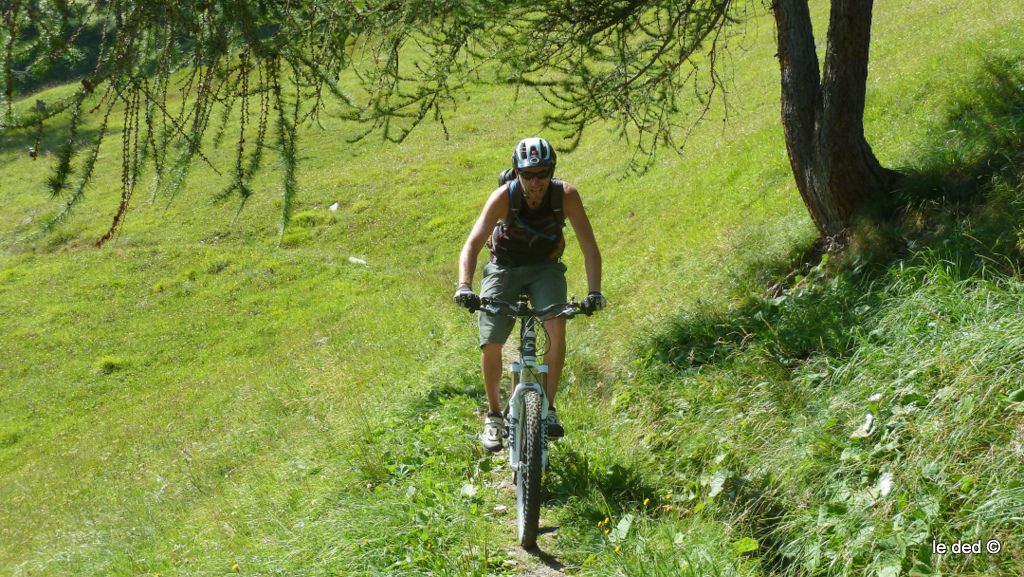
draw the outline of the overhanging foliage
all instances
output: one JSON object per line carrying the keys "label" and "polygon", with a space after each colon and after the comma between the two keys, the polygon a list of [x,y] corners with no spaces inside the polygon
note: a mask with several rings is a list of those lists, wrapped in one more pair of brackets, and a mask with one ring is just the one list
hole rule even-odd
{"label": "overhanging foliage", "polygon": [[[71,116],[65,145],[56,151],[58,160],[48,184],[51,194],[64,200],[63,209],[50,225],[68,216],[90,182],[112,114],[121,114],[122,192],[111,226],[97,244],[110,240],[123,222],[144,167],[151,164],[156,175],[153,193],[172,198],[197,160],[221,172],[206,154],[211,127],[214,143],[233,133],[236,145],[230,185],[214,194],[217,201],[237,197],[240,210],[251,195],[251,181],[264,159],[264,148],[275,149],[284,166],[281,232],[287,226],[296,189],[296,126],[319,121],[329,102],[335,115],[366,126],[360,137],[375,134],[399,142],[427,117],[440,121],[455,106],[454,91],[470,80],[512,83],[537,90],[553,107],[543,124],[567,136],[574,148],[586,127],[598,121],[610,121],[635,144],[632,167],[642,167],[659,145],[677,146],[686,129],[701,118],[723,82],[716,68],[717,57],[725,47],[725,30],[751,7],[736,0],[604,1],[556,0],[520,5],[492,1],[410,0],[353,3],[345,1],[100,2],[88,3],[14,0],[3,12],[3,102],[0,131],[37,131],[60,114]],[[56,60],[94,56],[78,91],[61,102],[41,102],[33,111],[18,115],[15,109],[17,78]],[[100,129],[86,142],[77,133],[82,113],[101,114]],[[698,103],[696,120],[680,126],[679,113],[688,88]],[[99,47],[88,51],[76,43],[84,30],[99,30]],[[180,94],[180,104],[172,106],[167,96]],[[86,160],[76,163],[75,156],[84,148]]]}

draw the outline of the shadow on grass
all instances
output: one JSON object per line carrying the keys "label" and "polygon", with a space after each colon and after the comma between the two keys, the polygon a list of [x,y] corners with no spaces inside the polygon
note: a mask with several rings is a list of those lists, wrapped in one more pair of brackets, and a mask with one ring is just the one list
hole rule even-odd
{"label": "shadow on grass", "polygon": [[554,465],[546,476],[544,486],[547,493],[546,506],[565,505],[572,497],[589,496],[582,504],[580,523],[592,527],[609,514],[634,508],[646,499],[656,500],[658,490],[646,482],[640,472],[617,463],[608,464],[600,462],[600,458],[588,455],[569,447],[558,447]]}
{"label": "shadow on grass", "polygon": [[910,170],[896,196],[901,209],[896,226],[912,247],[930,247],[966,266],[965,275],[973,274],[980,265],[993,266],[1005,274],[1018,275],[1024,247],[1020,232],[1024,222],[1024,58],[991,57],[985,61],[974,81],[964,87],[956,104],[948,111],[944,123],[933,131],[935,144],[922,155],[918,166]]}
{"label": "shadow on grass", "polygon": [[449,383],[441,384],[436,387],[431,389],[423,399],[424,408],[439,406],[446,400],[458,397],[465,397],[471,399],[482,407],[486,407],[486,396],[484,388],[478,378],[466,378],[457,383]]}
{"label": "shadow on grass", "polygon": [[768,296],[756,295],[729,311],[699,310],[677,319],[650,340],[648,355],[681,369],[694,369],[709,363],[722,363],[739,351],[759,346],[787,367],[817,353],[842,356],[851,347],[851,329],[863,323],[864,315],[873,308],[873,286],[897,260],[911,258],[914,251],[926,249],[958,264],[964,277],[976,274],[982,266],[1018,277],[1024,254],[1024,59],[988,59],[961,99],[950,109],[944,122],[934,130],[936,142],[922,157],[919,166],[907,171],[894,195],[897,208],[887,219],[862,219],[851,233],[848,250],[830,265],[820,246],[798,247],[786,260],[752,263],[742,276],[762,281],[767,287]]}
{"label": "shadow on grass", "polygon": [[[554,571],[562,571],[566,566],[557,559],[557,558],[541,549],[538,545],[534,547],[526,550],[526,553],[536,558],[548,568]],[[541,528],[542,532],[548,528]],[[546,532],[552,532],[550,529]]]}
{"label": "shadow on grass", "polygon": [[785,291],[773,297],[751,299],[729,311],[697,310],[675,320],[652,340],[649,353],[654,359],[684,370],[695,370],[706,364],[721,365],[740,352],[756,347],[761,348],[765,356],[776,361],[782,370],[815,353],[842,354],[852,346],[850,327],[860,322],[869,308],[864,305],[865,293],[855,286],[848,284],[823,285],[819,280],[825,276],[824,267],[817,267],[795,277]]}
{"label": "shadow on grass", "polygon": [[471,372],[466,372],[450,380],[435,383],[426,393],[409,406],[408,410],[411,415],[419,415],[426,414],[441,408],[446,403],[454,399],[465,398],[472,400],[475,405],[483,408],[487,407],[485,391],[478,374]]}
{"label": "shadow on grass", "polygon": [[[44,171],[48,173],[52,172],[52,164],[56,161],[60,149],[68,143],[67,122],[48,124],[44,130],[27,129],[7,132],[0,141],[0,151],[5,153],[12,152],[19,154],[18,159],[25,162],[35,162],[39,168],[32,172]],[[74,139],[76,146],[74,159],[80,159],[88,154],[98,135],[98,129],[80,126]],[[33,160],[30,149],[35,151],[36,156]],[[40,177],[40,183],[45,181]],[[69,182],[74,183],[73,178]]]}

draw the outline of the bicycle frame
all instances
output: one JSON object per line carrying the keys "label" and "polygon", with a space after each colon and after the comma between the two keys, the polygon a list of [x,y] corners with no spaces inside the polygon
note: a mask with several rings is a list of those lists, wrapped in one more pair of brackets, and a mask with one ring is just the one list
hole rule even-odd
{"label": "bicycle frame", "polygon": [[[527,391],[532,390],[539,392],[542,403],[542,423],[547,420],[549,409],[549,401],[546,395],[546,385],[548,369],[547,364],[538,364],[536,357],[536,335],[535,324],[540,321],[535,317],[527,317],[521,321],[519,360],[512,362],[510,369],[513,392],[509,401],[508,412],[508,429],[509,464],[513,471],[519,471],[522,435],[518,434],[522,422],[523,396]],[[546,427],[541,426],[542,442],[542,470],[548,470],[548,443]]]}

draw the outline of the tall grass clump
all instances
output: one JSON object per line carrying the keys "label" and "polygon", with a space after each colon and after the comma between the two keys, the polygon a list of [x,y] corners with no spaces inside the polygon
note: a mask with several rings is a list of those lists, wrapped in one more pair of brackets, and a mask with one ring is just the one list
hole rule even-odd
{"label": "tall grass clump", "polygon": [[[974,270],[930,252],[922,252],[876,280],[842,272],[813,272],[778,296],[755,299],[717,318],[695,313],[673,325],[634,367],[638,374],[630,384],[630,417],[650,424],[643,446],[653,455],[641,476],[645,482],[672,489],[671,501],[686,519],[695,515],[725,521],[735,532],[727,540],[753,539],[763,566],[787,575],[1020,574],[1023,567],[1018,536],[1024,524],[1024,404],[1014,400],[1024,374],[1024,282],[988,268]],[[993,540],[1002,544],[999,555],[936,555],[931,542]]]}
{"label": "tall grass clump", "polygon": [[[991,572],[1020,573],[1019,546],[1012,536],[1020,534],[1024,510],[1023,407],[1008,398],[1024,376],[1024,285],[1016,279],[985,273],[964,277],[956,264],[928,254],[920,264],[894,272],[880,298],[881,305],[871,321],[855,331],[857,346],[849,357],[832,367],[817,386],[816,435],[805,447],[811,457],[792,462],[796,474],[787,483],[792,502],[808,504],[788,512],[776,529],[784,556],[799,569],[844,575],[871,569],[879,574]],[[947,542],[998,539],[1005,549],[998,555],[933,556],[932,541]]]}

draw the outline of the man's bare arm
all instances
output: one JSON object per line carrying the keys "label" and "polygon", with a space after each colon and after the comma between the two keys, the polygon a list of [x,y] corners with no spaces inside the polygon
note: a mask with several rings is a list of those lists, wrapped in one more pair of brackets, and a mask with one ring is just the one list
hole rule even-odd
{"label": "man's bare arm", "polygon": [[509,207],[507,196],[507,185],[503,185],[492,193],[485,205],[481,214],[469,235],[461,251],[459,265],[459,284],[472,286],[473,275],[476,269],[477,257],[500,218],[508,213]]}
{"label": "man's bare arm", "polygon": [[563,199],[563,209],[574,230],[582,252],[584,256],[589,292],[601,290],[602,263],[601,256],[592,228],[577,190],[571,185],[565,182],[565,193]]}

